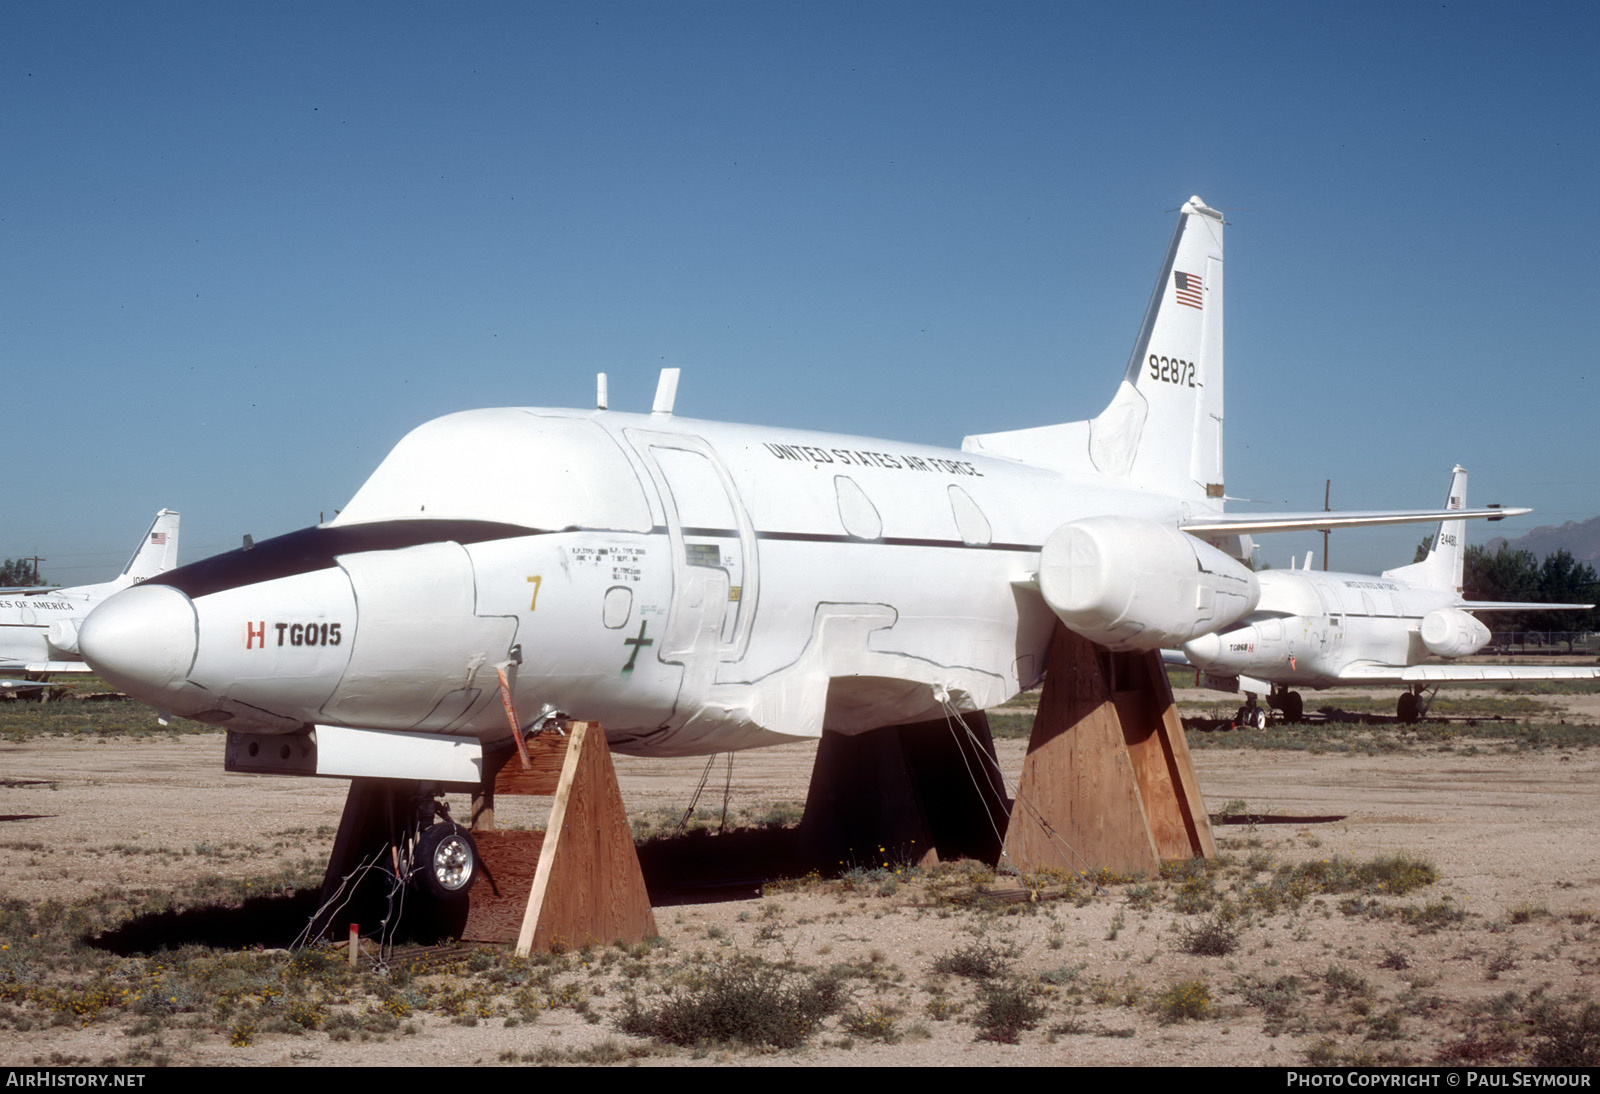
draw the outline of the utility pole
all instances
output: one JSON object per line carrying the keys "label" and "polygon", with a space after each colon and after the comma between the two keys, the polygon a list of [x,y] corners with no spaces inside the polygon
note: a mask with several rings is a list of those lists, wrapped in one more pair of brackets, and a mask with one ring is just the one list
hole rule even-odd
{"label": "utility pole", "polygon": [[[1322,532],[1324,542],[1323,559],[1325,573],[1329,570],[1328,552],[1330,529],[1325,527]],[[1331,497],[1331,478],[1325,481],[1325,489],[1324,512],[1331,511],[1330,501]]]}

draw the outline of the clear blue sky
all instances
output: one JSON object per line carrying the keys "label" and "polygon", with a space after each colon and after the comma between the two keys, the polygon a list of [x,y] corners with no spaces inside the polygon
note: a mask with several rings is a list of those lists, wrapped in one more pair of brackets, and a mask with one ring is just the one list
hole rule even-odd
{"label": "clear blue sky", "polygon": [[[609,372],[613,408],[647,410],[660,366],[682,367],[679,413],[955,445],[964,434],[1092,416],[1113,393],[1181,201],[1194,193],[1228,214],[1228,491],[1282,508],[1319,508],[1326,477],[1340,507],[1436,505],[1455,461],[1470,467],[1472,500],[1536,506],[1535,516],[1473,532],[1475,540],[1600,513],[1600,369],[1594,336],[1600,122],[1593,72],[1600,8],[1591,4],[578,3],[12,3],[0,18],[0,344],[9,394],[4,458],[13,501],[0,528],[0,556],[45,555],[45,576],[65,584],[109,578],[157,507],[182,510],[184,561],[331,517],[403,432],[436,414],[481,405],[591,405],[595,371]],[[1336,534],[1334,565],[1369,570],[1408,561],[1421,528]],[[1274,537],[1262,552],[1275,566],[1321,539]]]}

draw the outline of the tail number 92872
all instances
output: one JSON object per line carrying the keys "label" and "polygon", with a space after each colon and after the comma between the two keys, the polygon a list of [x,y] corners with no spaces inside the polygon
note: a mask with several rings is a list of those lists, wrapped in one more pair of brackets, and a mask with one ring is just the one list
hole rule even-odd
{"label": "tail number 92872", "polygon": [[1158,381],[1192,388],[1196,386],[1195,377],[1196,369],[1193,363],[1184,360],[1151,354],[1148,359],[1150,379]]}

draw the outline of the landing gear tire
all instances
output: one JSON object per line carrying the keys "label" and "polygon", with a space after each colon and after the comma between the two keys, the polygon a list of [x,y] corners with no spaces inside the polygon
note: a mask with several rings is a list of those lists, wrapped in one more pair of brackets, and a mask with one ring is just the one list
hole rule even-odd
{"label": "landing gear tire", "polygon": [[1280,709],[1286,723],[1301,723],[1303,716],[1303,703],[1302,698],[1298,692],[1290,691],[1283,694]]}
{"label": "landing gear tire", "polygon": [[1399,698],[1397,704],[1397,717],[1401,722],[1414,723],[1420,719],[1420,705],[1419,698],[1414,692],[1405,692]]}
{"label": "landing gear tire", "polygon": [[477,875],[479,859],[476,846],[469,833],[452,823],[445,822],[434,825],[424,831],[418,841],[416,851],[416,867],[421,885],[428,894],[439,900],[452,902],[464,899]]}
{"label": "landing gear tire", "polygon": [[1235,716],[1233,723],[1234,728],[1246,728],[1263,729],[1267,726],[1269,716],[1267,710],[1253,704],[1249,704],[1241,707]]}

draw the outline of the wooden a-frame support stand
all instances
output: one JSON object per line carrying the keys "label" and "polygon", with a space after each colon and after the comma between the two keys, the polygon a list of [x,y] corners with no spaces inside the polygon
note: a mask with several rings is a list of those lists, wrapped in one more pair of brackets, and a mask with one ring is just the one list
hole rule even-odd
{"label": "wooden a-frame support stand", "polygon": [[[571,722],[564,737],[548,731],[526,740],[531,769],[525,770],[514,759],[502,767],[474,800],[472,832],[486,873],[473,888],[463,939],[478,941],[506,941],[515,936],[517,955],[622,941],[636,944],[656,934],[656,926],[602,725],[589,722]],[[554,796],[548,826],[544,832],[493,829],[493,799],[504,794]]]}
{"label": "wooden a-frame support stand", "polygon": [[1004,843],[1006,856],[1018,869],[1061,868],[1074,872],[1108,870],[1121,875],[1156,875],[1162,861],[1215,856],[1215,845],[1170,687],[1159,652],[1113,653],[1057,624],[1051,643],[1046,677]]}
{"label": "wooden a-frame support stand", "polygon": [[[518,955],[595,943],[640,942],[655,935],[656,927],[603,729],[598,723],[567,723],[565,735],[550,731],[525,739],[530,766],[525,770],[512,752],[495,758],[505,764],[496,772],[486,754],[483,781],[473,800],[472,835],[478,849],[480,874],[470,892],[464,922],[455,933],[469,941],[515,942]],[[324,883],[324,905],[361,859],[387,840],[387,822],[414,785],[396,780],[354,778]],[[494,829],[493,804],[496,794],[553,796],[548,828],[543,832]],[[333,926],[323,921],[318,934]]]}
{"label": "wooden a-frame support stand", "polygon": [[1215,848],[1170,687],[1158,653],[1112,653],[1057,624],[1051,642],[1046,679],[1010,817],[984,712],[966,714],[963,725],[948,719],[879,729],[856,735],[824,733],[817,753],[801,833],[811,855],[831,868],[965,856],[994,863],[1002,854],[1017,868],[1154,875],[1163,861],[1215,855]]}

